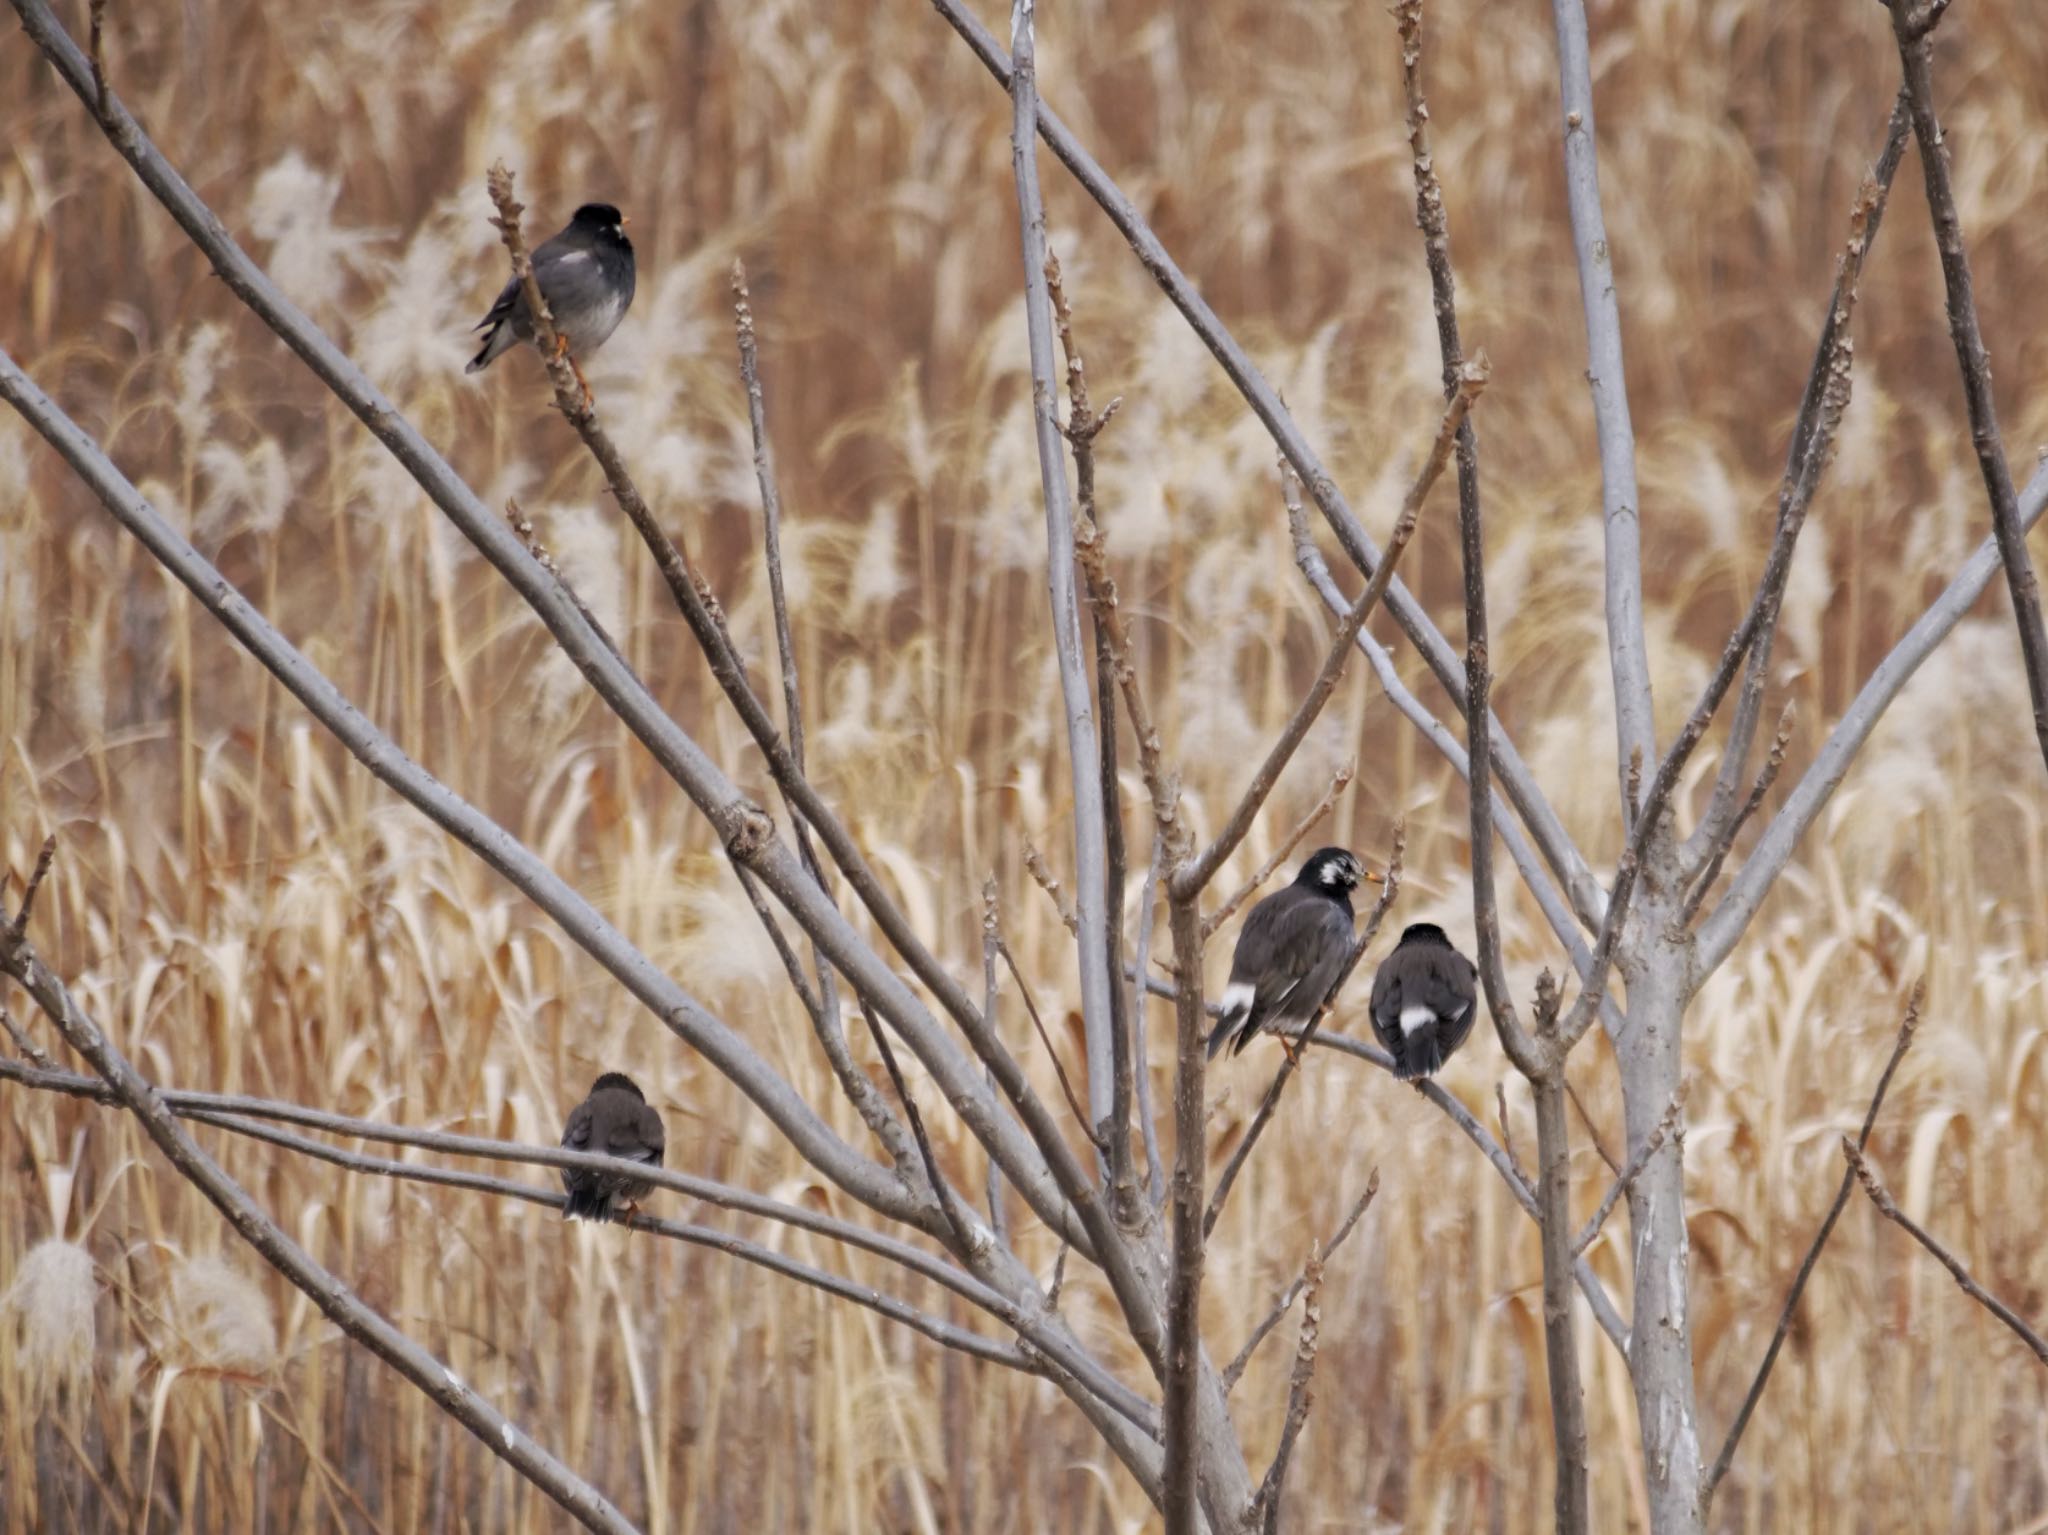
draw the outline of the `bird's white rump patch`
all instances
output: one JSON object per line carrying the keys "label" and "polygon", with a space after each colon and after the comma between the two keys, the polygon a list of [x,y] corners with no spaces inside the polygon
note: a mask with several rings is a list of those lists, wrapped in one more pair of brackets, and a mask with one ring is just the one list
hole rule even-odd
{"label": "bird's white rump patch", "polygon": [[1399,1020],[1404,1036],[1415,1032],[1438,1021],[1436,1011],[1422,1004],[1403,1008]]}
{"label": "bird's white rump patch", "polygon": [[1255,996],[1255,987],[1250,983],[1240,981],[1229,984],[1222,995],[1221,1005],[1225,1018],[1242,1018],[1250,1012]]}

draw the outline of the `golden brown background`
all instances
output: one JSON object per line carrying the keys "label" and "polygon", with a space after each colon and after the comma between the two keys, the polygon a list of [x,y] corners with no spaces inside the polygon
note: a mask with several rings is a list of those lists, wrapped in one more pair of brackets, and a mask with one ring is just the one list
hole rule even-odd
{"label": "golden brown background", "polygon": [[[600,406],[665,518],[701,554],[754,656],[773,655],[724,274],[737,254],[753,271],[817,776],[943,955],[977,967],[979,883],[992,868],[1042,1004],[1072,1001],[1071,950],[1019,861],[1027,835],[1065,868],[1065,772],[1045,613],[1005,96],[918,0],[116,4],[108,9],[112,80],[202,196],[492,501],[513,497],[676,716],[749,782],[759,767],[524,353],[465,379],[466,329],[503,280],[481,172],[505,157],[542,233],[597,196],[632,213],[640,297],[592,371]],[[485,869],[381,790],[212,627],[12,417],[0,421],[0,851],[18,879],[47,830],[63,847],[36,929],[48,956],[141,1067],[160,1079],[548,1142],[596,1069],[627,1065],[667,1116],[673,1165],[840,1207],[756,1115]],[[508,824],[857,1135],[711,836],[409,481],[208,272],[9,21],[0,37],[0,339],[233,579],[413,754]],[[1688,1027],[1694,1310],[1707,1453],[1718,1447],[1887,1050],[1907,983],[1928,976],[1929,1016],[1872,1144],[1895,1190],[2024,1314],[2048,1312],[2047,797],[2001,581],[1898,703]],[[940,1353],[866,1313],[696,1250],[569,1229],[543,1212],[359,1178],[205,1132],[232,1170],[319,1256],[651,1529],[1126,1532],[1151,1523],[1143,1498],[1054,1390]],[[558,1513],[270,1276],[116,1115],[0,1090],[0,1290],[53,1234],[90,1252],[99,1293],[83,1383],[44,1393],[41,1351],[65,1352],[45,1293],[17,1285],[0,1332],[0,1505],[11,1528],[154,1530],[549,1531]],[[1758,576],[1782,453],[1856,183],[1881,139],[1897,58],[1876,4],[1649,0],[1593,8],[1600,154],[1640,448],[1649,634],[1664,730],[1680,719]],[[1042,87],[1283,391],[1371,528],[1384,530],[1435,419],[1437,365],[1387,16],[1325,0],[1041,6]],[[1287,1504],[1297,1530],[1539,1529],[1549,1505],[1537,1243],[1496,1177],[1447,1122],[1373,1070],[1320,1058],[1241,1184],[1209,1258],[1208,1339],[1226,1355],[1378,1166],[1384,1189],[1325,1292],[1321,1380]],[[1496,364],[1481,414],[1500,709],[1567,822],[1598,858],[1617,850],[1593,441],[1560,169],[1549,8],[1448,0],[1429,11],[1427,73],[1468,339]],[[1108,537],[1197,818],[1214,818],[1304,681],[1326,623],[1290,564],[1270,444],[1109,227],[1046,156],[1047,198],[1097,396],[1127,402],[1099,449]],[[2048,1388],[2031,1358],[1859,1202],[1837,1232],[1713,1521],[1723,1530],[2048,1530]],[[1788,592],[1772,693],[1800,707],[1786,787],[1864,676],[1986,530],[1915,163],[1909,158],[1862,289],[1854,402]],[[1941,30],[1936,73],[2016,479],[2048,436],[2048,35],[2032,0],[1962,0]],[[1235,868],[1249,869],[1348,756],[1360,766],[1329,835],[1375,855],[1405,814],[1411,877],[1398,917],[1437,916],[1469,939],[1464,797],[1358,665]],[[1598,1528],[1639,1525],[1634,1413],[1617,1357],[1583,1324]],[[1405,573],[1454,639],[1460,631],[1449,497],[1439,490]],[[1262,1465],[1279,1425],[1287,1346],[1275,1343],[1238,1389],[1248,1452]],[[1212,1136],[1227,1147],[1266,1079],[1262,1054],[1217,1072]],[[1445,1079],[1489,1123],[1505,1062],[1483,1030]],[[1517,991],[1557,955],[1519,893],[1506,925]],[[1610,1059],[1592,1046],[1579,1081],[1605,1141],[1620,1137]],[[893,1274],[772,1229],[755,1235],[877,1283]],[[1591,1258],[1626,1295],[1621,1223]],[[1079,1282],[1067,1304],[1106,1348],[1112,1329]],[[1589,1210],[1608,1174],[1581,1137],[1579,1196]],[[977,1177],[978,1152],[945,1125],[942,1151]]]}

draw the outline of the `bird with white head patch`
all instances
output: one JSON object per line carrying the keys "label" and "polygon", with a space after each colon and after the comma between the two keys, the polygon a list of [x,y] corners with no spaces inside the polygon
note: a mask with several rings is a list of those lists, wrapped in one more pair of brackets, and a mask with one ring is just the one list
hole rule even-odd
{"label": "bird with white head patch", "polygon": [[1229,1041],[1237,1054],[1262,1030],[1273,1030],[1283,1038],[1305,1026],[1328,1003],[1353,943],[1352,891],[1362,882],[1384,882],[1347,849],[1326,846],[1304,863],[1293,883],[1254,904],[1239,936],[1228,983],[1221,998],[1221,1015],[1206,1044],[1212,1060]]}
{"label": "bird with white head patch", "polygon": [[1468,1037],[1476,1016],[1476,967],[1453,946],[1447,934],[1437,925],[1421,923],[1409,926],[1377,972],[1371,998],[1370,1017],[1375,1036],[1393,1058],[1395,1077],[1406,1081],[1434,1074]]}

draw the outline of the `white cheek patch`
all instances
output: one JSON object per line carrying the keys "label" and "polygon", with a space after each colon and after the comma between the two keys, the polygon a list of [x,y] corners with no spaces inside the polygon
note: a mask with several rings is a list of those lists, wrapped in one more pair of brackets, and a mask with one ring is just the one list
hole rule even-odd
{"label": "white cheek patch", "polygon": [[1221,999],[1221,1004],[1225,1017],[1240,1017],[1248,1014],[1254,1001],[1255,989],[1249,982],[1234,982],[1226,987]]}
{"label": "white cheek patch", "polygon": [[1438,1021],[1436,1012],[1428,1006],[1418,1005],[1403,1008],[1399,1020],[1404,1036],[1409,1035]]}

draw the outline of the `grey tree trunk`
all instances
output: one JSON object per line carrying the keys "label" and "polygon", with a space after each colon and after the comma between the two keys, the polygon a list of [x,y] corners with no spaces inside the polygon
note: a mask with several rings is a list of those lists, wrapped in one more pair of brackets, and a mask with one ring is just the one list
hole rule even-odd
{"label": "grey tree trunk", "polygon": [[[1686,1224],[1682,1137],[1671,1135],[1648,1161],[1628,1193],[1635,1297],[1629,1349],[1652,1527],[1660,1535],[1698,1535],[1704,1528],[1700,1497],[1701,1457],[1688,1299],[1689,1238]],[[1626,1135],[1631,1158],[1655,1131],[1682,1078],[1682,1021],[1691,990],[1693,937],[1680,926],[1674,895],[1660,880],[1649,879],[1636,904],[1641,943],[1630,945],[1622,966],[1627,985],[1628,1021],[1616,1046],[1624,1090]]]}

